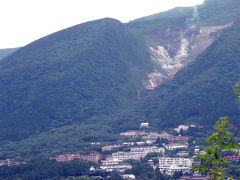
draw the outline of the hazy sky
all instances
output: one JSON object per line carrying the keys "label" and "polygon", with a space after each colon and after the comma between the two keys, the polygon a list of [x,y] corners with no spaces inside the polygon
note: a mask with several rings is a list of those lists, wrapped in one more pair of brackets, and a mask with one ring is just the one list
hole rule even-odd
{"label": "hazy sky", "polygon": [[119,20],[123,22],[127,22],[131,20],[170,9],[177,6],[193,6],[201,3],[205,0],[0,0],[0,48],[18,47],[23,46],[46,35],[79,23],[106,17],[111,17]]}

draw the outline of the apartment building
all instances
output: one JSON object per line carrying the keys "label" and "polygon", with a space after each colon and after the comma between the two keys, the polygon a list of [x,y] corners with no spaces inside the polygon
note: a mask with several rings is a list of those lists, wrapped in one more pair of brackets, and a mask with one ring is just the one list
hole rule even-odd
{"label": "apartment building", "polygon": [[120,163],[118,164],[101,165],[100,168],[100,169],[108,172],[116,171],[119,172],[123,172],[127,170],[128,169],[132,169],[132,165],[128,163]]}
{"label": "apartment building", "polygon": [[[160,157],[159,160],[159,168],[160,172],[166,173],[167,172],[171,173],[177,171],[182,171],[187,172],[191,169],[193,161],[193,159],[189,158],[181,158],[165,157]],[[189,168],[186,168],[187,167]]]}
{"label": "apartment building", "polygon": [[188,148],[188,144],[173,143],[170,144],[167,144],[163,146],[168,150],[172,150],[180,148]]}

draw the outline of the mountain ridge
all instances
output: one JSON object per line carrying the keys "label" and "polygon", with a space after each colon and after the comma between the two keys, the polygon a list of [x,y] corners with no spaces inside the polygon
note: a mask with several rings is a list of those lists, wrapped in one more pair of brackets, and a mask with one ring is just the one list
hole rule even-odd
{"label": "mountain ridge", "polygon": [[[83,119],[87,119],[93,115],[107,114],[119,109],[124,106],[128,106],[133,99],[137,98],[137,91],[143,91],[139,77],[145,76],[145,71],[141,68],[151,66],[145,62],[148,56],[144,49],[124,27],[119,21],[108,18],[73,27],[48,36],[30,44],[14,53],[5,59],[1,61],[0,70],[0,85],[7,88],[0,90],[1,104],[1,119],[3,136],[8,137],[11,132],[14,140],[22,133],[24,138],[36,131],[50,127],[59,126]],[[14,132],[3,130],[14,126],[17,128]],[[15,126],[18,121],[19,125]]]}
{"label": "mountain ridge", "polygon": [[[199,32],[202,26],[198,26],[198,18],[192,19],[194,8],[189,16],[166,17],[159,19],[123,24],[116,20],[107,18],[78,25],[45,37],[17,51],[0,62],[0,86],[5,88],[0,89],[0,114],[1,132],[0,139],[5,142],[0,146],[0,157],[10,157],[16,154],[27,156],[46,155],[62,152],[67,150],[72,151],[77,150],[86,151],[90,149],[89,142],[100,141],[106,142],[118,140],[118,132],[131,129],[137,129],[140,122],[150,122],[151,126],[160,129],[173,127],[182,123],[190,123],[202,125],[207,129],[212,127],[214,121],[220,116],[227,115],[232,116],[235,122],[239,112],[239,107],[235,100],[235,95],[231,94],[234,83],[240,79],[239,72],[240,66],[239,62],[240,26],[237,18],[240,10],[236,15],[236,11],[239,7],[236,0],[227,0],[223,3],[218,1],[210,0],[200,7],[199,17],[204,11],[206,15],[213,11],[214,6],[207,7],[206,3],[210,2],[222,9],[227,1],[232,3],[224,9],[224,12],[229,11],[229,16],[219,21],[212,21],[217,17],[222,17],[221,12],[217,12],[205,22],[204,17],[201,21],[202,25],[220,26],[229,23],[233,25],[212,33],[213,41],[204,51],[180,71],[175,73],[171,81],[165,81],[153,90],[146,90],[143,85],[148,81],[148,74],[154,70],[154,64],[151,60],[147,38],[154,38],[157,33],[165,33],[168,28],[172,39],[162,38],[165,36],[159,36],[158,42],[152,42],[165,47],[172,40],[175,50],[179,50],[179,44],[182,31],[196,24],[191,35]],[[177,52],[171,51],[174,55]]]}

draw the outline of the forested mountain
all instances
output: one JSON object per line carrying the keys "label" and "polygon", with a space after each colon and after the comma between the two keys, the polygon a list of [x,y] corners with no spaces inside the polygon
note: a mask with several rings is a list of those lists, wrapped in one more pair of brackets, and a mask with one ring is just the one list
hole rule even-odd
{"label": "forested mountain", "polygon": [[200,124],[207,128],[212,127],[213,123],[218,117],[227,115],[235,119],[239,114],[239,106],[232,91],[235,83],[240,80],[240,21],[240,6],[237,0],[208,0],[202,5],[191,8],[178,8],[165,12],[146,17],[124,24],[116,20],[108,18],[85,23],[57,32],[34,42],[20,49],[0,62],[0,140],[5,143],[0,144],[0,157],[10,157],[16,154],[23,155],[45,155],[69,151],[84,151],[89,149],[89,143],[95,141],[114,141],[118,138],[117,134],[122,131],[137,128],[140,122],[148,122],[157,129],[173,127],[179,124]]}
{"label": "forested mountain", "polygon": [[0,140],[18,140],[40,132],[51,127],[57,127],[70,124],[75,121],[82,122],[89,117],[98,115],[111,113],[121,108],[129,105],[144,89],[141,81],[145,78],[145,73],[152,67],[148,60],[149,57],[143,46],[133,37],[119,21],[112,19],[103,19],[96,21],[90,22],[73,27],[56,33],[43,38],[24,47],[2,61],[0,67],[0,86],[5,88],[0,89],[0,104],[1,130]]}

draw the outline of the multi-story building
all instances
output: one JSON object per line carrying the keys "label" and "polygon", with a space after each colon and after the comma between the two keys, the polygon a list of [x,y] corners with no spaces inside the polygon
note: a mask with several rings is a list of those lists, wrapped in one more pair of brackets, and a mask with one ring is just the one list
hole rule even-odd
{"label": "multi-story building", "polygon": [[156,146],[143,146],[141,147],[134,147],[130,148],[130,151],[133,152],[145,152],[146,154],[154,152],[162,153],[163,154],[165,153],[165,149],[163,148],[159,148]]}
{"label": "multi-story building", "polygon": [[121,160],[120,160],[108,157],[106,160],[102,160],[101,163],[103,165],[109,165],[118,164],[123,161]]}
{"label": "multi-story building", "polygon": [[179,141],[188,142],[189,141],[189,137],[187,136],[170,136],[166,139],[169,141]]}
{"label": "multi-story building", "polygon": [[143,146],[141,147],[134,147],[130,148],[130,152],[123,152],[121,151],[113,153],[112,154],[111,156],[107,158],[107,161],[110,157],[110,159],[114,159],[122,161],[130,159],[139,160],[142,158],[144,158],[148,153],[157,152],[158,152],[162,154],[166,153],[164,148],[159,148],[155,146]]}
{"label": "multi-story building", "polygon": [[149,123],[147,122],[142,123],[140,124],[140,128],[149,128]]}
{"label": "multi-story building", "polygon": [[118,148],[124,146],[120,144],[115,144],[113,145],[103,146],[102,149],[102,151],[109,151],[115,148]]}
{"label": "multi-story building", "polygon": [[161,133],[160,134],[155,132],[152,132],[143,137],[143,140],[155,140],[159,138],[162,139],[166,139],[170,137],[171,136],[173,136],[165,132]]}
{"label": "multi-story building", "polygon": [[120,152],[112,153],[112,156],[111,154],[110,158],[123,161],[125,160],[132,159],[136,160],[140,160],[140,159],[145,157],[147,153],[145,152],[124,152],[118,151]]}
{"label": "multi-story building", "polygon": [[128,180],[132,180],[136,179],[135,175],[133,174],[123,174],[120,176],[124,179]]}
{"label": "multi-story building", "polygon": [[90,161],[97,162],[101,160],[102,158],[101,154],[95,151],[91,151],[93,152],[89,152],[91,153],[87,155],[80,155],[78,159],[81,160],[86,161]]}
{"label": "multi-story building", "polygon": [[143,145],[147,142],[142,141],[138,141],[137,143],[136,141],[136,145]]}
{"label": "multi-story building", "polygon": [[159,157],[159,167],[162,168],[167,168],[173,166],[177,167],[178,166],[191,167],[193,162],[193,159],[189,158],[182,158],[166,157]]}
{"label": "multi-story building", "polygon": [[172,143],[170,144],[165,144],[164,147],[168,150],[172,150],[180,148],[187,148],[188,146],[188,144],[173,143]]}
{"label": "multi-story building", "polygon": [[101,165],[100,168],[101,170],[109,172],[113,171],[122,172],[126,171],[128,169],[132,169],[132,165],[128,163],[121,163],[117,164],[113,164],[105,165]]}
{"label": "multi-story building", "polygon": [[61,154],[52,158],[49,159],[54,160],[55,160],[59,162],[71,161],[75,159],[81,160],[84,161],[89,161],[98,162],[102,157],[100,153],[93,151],[91,152],[89,152],[91,153],[87,155],[83,155],[78,153],[73,153],[73,154],[68,152],[66,153]]}
{"label": "multi-story building", "polygon": [[187,136],[174,136],[170,134],[166,133],[160,133],[162,134],[156,133],[151,133],[143,137],[143,140],[155,140],[159,138],[161,139],[165,139],[169,141],[180,141],[187,142],[189,141],[189,137]]}
{"label": "multi-story building", "polygon": [[161,171],[163,173],[170,175],[172,175],[176,172],[180,172],[180,171],[184,173],[189,173],[193,170],[192,169],[191,167],[183,167],[180,166],[176,167],[170,167],[166,169]]}
{"label": "multi-story building", "polygon": [[148,134],[144,131],[132,130],[133,131],[129,131],[121,133],[120,134],[120,135],[125,136],[140,136]]}
{"label": "multi-story building", "polygon": [[159,138],[162,139],[167,139],[173,135],[166,133],[168,132],[161,132],[163,133],[159,134]]}
{"label": "multi-story building", "polygon": [[19,158],[15,159],[8,159],[0,160],[0,166],[5,166],[3,165],[9,166],[16,165],[25,164],[27,163],[23,161]]}
{"label": "multi-story building", "polygon": [[189,152],[185,151],[179,151],[177,154],[177,156],[181,156],[181,157],[185,156],[189,156]]}
{"label": "multi-story building", "polygon": [[67,152],[62,154],[61,154],[54,157],[50,158],[50,160],[55,160],[59,162],[70,161],[71,161],[77,158],[78,154],[79,153],[73,154],[69,153],[71,152]]}
{"label": "multi-story building", "polygon": [[[180,169],[185,171],[185,172],[191,169],[193,161],[193,159],[189,158],[181,158],[165,157],[160,157],[159,160],[159,170],[163,173],[168,173],[176,171],[180,171]],[[189,168],[186,168],[187,166]],[[183,168],[184,166],[185,168]]]}
{"label": "multi-story building", "polygon": [[1,166],[5,165],[10,166],[12,161],[10,160],[12,159],[6,159],[4,160],[0,160],[0,166]]}

